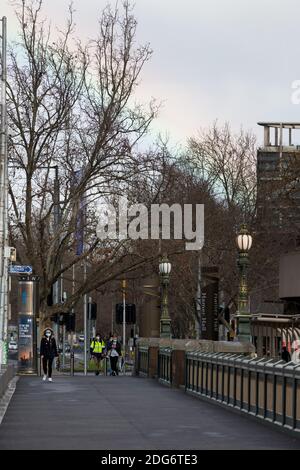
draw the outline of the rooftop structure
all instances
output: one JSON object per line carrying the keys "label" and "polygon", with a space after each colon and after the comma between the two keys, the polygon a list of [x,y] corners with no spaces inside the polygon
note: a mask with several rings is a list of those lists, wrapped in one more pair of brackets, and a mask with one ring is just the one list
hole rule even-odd
{"label": "rooftop structure", "polygon": [[[264,147],[280,147],[285,146],[290,147],[294,147],[293,140],[293,130],[300,130],[300,123],[294,122],[287,123],[281,122],[258,122],[258,125],[264,127]],[[286,130],[288,130],[288,145],[284,145],[284,138],[286,135]],[[271,135],[273,132],[273,138],[271,142]],[[299,150],[300,146],[298,146],[297,150]]]}

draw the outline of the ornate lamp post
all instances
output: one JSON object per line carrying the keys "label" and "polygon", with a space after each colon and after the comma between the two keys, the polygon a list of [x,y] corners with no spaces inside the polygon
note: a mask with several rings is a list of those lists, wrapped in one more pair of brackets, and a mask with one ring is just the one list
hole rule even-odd
{"label": "ornate lamp post", "polygon": [[251,248],[252,244],[252,237],[249,233],[245,224],[243,224],[241,228],[240,232],[236,238],[236,242],[239,253],[238,260],[238,265],[240,272],[239,294],[238,301],[238,312],[237,316],[238,326],[238,337],[239,341],[244,342],[250,341],[250,316],[249,311],[248,296],[247,273],[249,265],[249,252]]}
{"label": "ornate lamp post", "polygon": [[168,306],[168,290],[169,278],[171,270],[171,264],[168,259],[166,255],[164,255],[159,264],[159,269],[162,288],[161,310],[160,329],[160,337],[167,338],[171,338],[171,319],[169,315]]}

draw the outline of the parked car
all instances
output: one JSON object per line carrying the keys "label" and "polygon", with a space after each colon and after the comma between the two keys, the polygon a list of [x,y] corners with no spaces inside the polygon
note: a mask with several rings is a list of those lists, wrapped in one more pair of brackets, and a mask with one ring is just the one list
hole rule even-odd
{"label": "parked car", "polygon": [[85,337],[83,336],[85,335],[81,334],[79,336],[79,342],[84,342]]}
{"label": "parked car", "polygon": [[18,348],[17,342],[13,340],[11,340],[8,345],[8,349],[11,350],[17,350]]}

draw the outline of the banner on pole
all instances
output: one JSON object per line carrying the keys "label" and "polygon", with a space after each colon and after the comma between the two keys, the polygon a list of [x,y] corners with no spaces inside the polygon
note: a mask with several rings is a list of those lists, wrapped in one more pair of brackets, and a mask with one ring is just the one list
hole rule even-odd
{"label": "banner on pole", "polygon": [[[79,201],[77,214],[76,219],[76,223],[75,232],[74,236],[76,245],[75,251],[77,256],[79,256],[83,253],[84,249],[84,231],[86,220],[86,206],[85,195],[82,195]],[[74,189],[79,186],[83,175],[83,168],[74,172],[74,176],[73,183]]]}

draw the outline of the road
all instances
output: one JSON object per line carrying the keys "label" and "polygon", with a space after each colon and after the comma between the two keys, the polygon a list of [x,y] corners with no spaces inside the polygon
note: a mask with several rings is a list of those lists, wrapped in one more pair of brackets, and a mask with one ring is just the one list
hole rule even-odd
{"label": "road", "polygon": [[92,376],[85,377],[81,376],[70,377],[56,376],[53,383],[43,383],[39,377],[21,377],[0,428],[0,449],[140,449],[144,450],[173,449],[187,450],[216,449],[300,449],[300,440],[239,415],[215,405],[187,395],[183,391],[162,386],[154,380],[123,376],[116,377]]}

